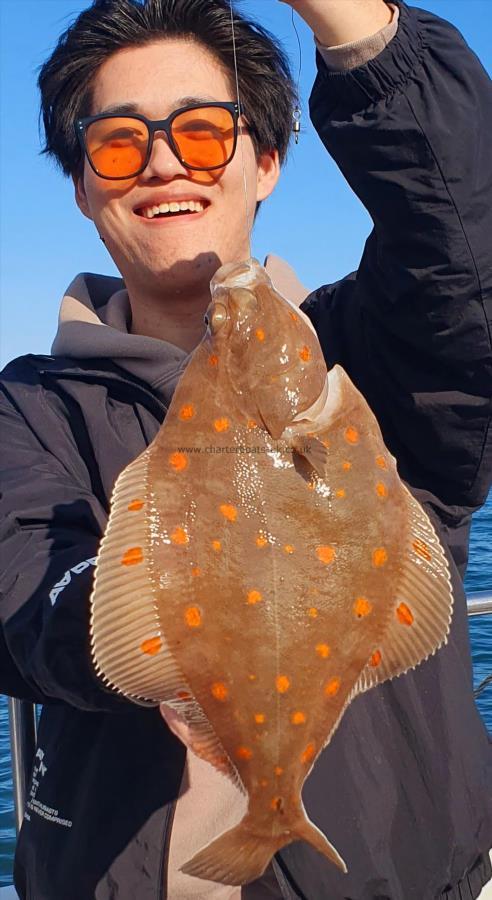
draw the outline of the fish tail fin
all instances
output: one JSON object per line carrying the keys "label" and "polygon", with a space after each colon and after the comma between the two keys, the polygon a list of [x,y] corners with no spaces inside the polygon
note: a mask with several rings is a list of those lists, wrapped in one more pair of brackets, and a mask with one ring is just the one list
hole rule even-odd
{"label": "fish tail fin", "polygon": [[323,833],[307,818],[303,811],[302,818],[296,822],[292,832],[293,839],[303,840],[312,846],[333,863],[345,874],[347,873],[347,867],[345,862],[336,849],[327,839]]}
{"label": "fish tail fin", "polygon": [[255,880],[263,874],[275,852],[282,846],[296,838],[291,836],[273,837],[269,840],[265,834],[253,833],[249,826],[251,819],[247,814],[238,825],[221,835],[192,857],[181,869],[184,874],[228,885],[242,885]]}
{"label": "fish tail fin", "polygon": [[188,875],[228,885],[243,885],[261,877],[276,852],[286,845],[296,840],[304,840],[316,849],[345,873],[347,868],[343,859],[318,828],[307,819],[303,811],[301,816],[290,831],[269,837],[263,833],[254,832],[251,828],[252,817],[247,814],[237,826],[221,835],[200,851],[182,867],[181,871]]}

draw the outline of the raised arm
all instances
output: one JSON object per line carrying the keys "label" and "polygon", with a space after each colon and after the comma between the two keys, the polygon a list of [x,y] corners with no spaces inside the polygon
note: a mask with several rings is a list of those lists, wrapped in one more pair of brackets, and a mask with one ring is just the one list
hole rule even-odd
{"label": "raised arm", "polygon": [[391,12],[384,0],[279,0],[295,10],[306,22],[310,26],[319,42],[327,46],[333,46],[361,40],[375,33],[388,24],[391,18]]}
{"label": "raised arm", "polygon": [[[343,72],[328,67],[318,49],[318,75],[310,100],[311,117],[324,144],[375,223],[357,273],[341,282],[318,290],[305,307],[318,330],[328,363],[340,362],[368,399],[381,424],[387,444],[398,459],[401,474],[413,485],[428,491],[457,516],[482,504],[487,496],[492,472],[490,434],[492,386],[491,320],[492,278],[492,86],[486,72],[455,27],[431,14],[399,4],[398,32],[382,52],[365,64]],[[336,3],[296,0],[292,5],[304,15],[316,5],[328,18]],[[366,3],[349,2],[346,7],[363,9]],[[333,40],[333,23],[324,39]]]}

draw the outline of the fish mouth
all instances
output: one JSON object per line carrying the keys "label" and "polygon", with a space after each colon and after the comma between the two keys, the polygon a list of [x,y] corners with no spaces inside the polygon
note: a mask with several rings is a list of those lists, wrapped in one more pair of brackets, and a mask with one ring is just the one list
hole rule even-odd
{"label": "fish mouth", "polygon": [[211,290],[219,286],[227,290],[238,288],[247,288],[262,282],[270,283],[269,277],[263,268],[255,258],[251,257],[248,260],[226,263],[219,268],[211,280]]}

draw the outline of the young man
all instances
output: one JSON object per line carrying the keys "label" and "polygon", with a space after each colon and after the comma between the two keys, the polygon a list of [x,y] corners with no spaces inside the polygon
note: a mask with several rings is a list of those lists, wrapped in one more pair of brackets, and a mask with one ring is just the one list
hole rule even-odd
{"label": "young man", "polygon": [[[97,0],[64,35],[39,77],[48,150],[74,180],[77,205],[94,223],[124,280],[79,275],[64,298],[52,357],[23,357],[6,366],[1,381],[2,442],[2,689],[43,704],[35,770],[15,861],[15,883],[20,896],[44,900],[295,898],[342,900],[473,900],[492,876],[487,853],[492,844],[491,755],[488,739],[473,702],[465,600],[461,580],[465,570],[471,514],[484,502],[490,483],[491,346],[486,312],[492,293],[490,235],[492,231],[492,89],[486,73],[454,27],[428,13],[384,0],[285,0],[309,23],[317,39],[318,74],[311,98],[311,115],[322,140],[375,222],[357,273],[314,292],[302,305],[316,327],[329,367],[339,362],[368,399],[402,475],[435,524],[449,558],[456,604],[448,644],[414,671],[357,698],[346,713],[332,743],[318,760],[304,791],[306,810],[350,863],[345,876],[304,842],[282,850],[260,881],[241,890],[184,877],[177,870],[189,851],[221,831],[236,812],[237,798],[170,733],[157,708],[141,708],[104,686],[90,664],[88,612],[94,561],[107,520],[111,491],[118,474],[155,436],[182,370],[203,334],[210,279],[219,265],[248,255],[241,158],[227,143],[236,127],[243,135],[250,217],[275,186],[291,128],[293,89],[283,55],[267,36],[236,15],[239,88],[245,116],[235,122],[234,66],[228,0]],[[222,137],[209,156],[194,156],[183,140],[193,105]],[[126,152],[107,152],[116,128],[133,135]],[[159,122],[152,145],[145,119]]]}

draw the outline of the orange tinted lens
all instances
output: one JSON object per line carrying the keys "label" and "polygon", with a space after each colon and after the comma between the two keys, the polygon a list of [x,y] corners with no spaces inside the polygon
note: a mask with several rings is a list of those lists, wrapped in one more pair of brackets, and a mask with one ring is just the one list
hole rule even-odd
{"label": "orange tinted lens", "polygon": [[220,167],[230,161],[234,147],[234,120],[231,112],[225,109],[213,107],[201,107],[197,109],[191,109],[182,113],[173,120],[172,127],[172,136],[184,163],[199,168]]}
{"label": "orange tinted lens", "polygon": [[100,175],[112,177],[129,177],[137,172],[142,166],[145,160],[148,143],[148,130],[145,124],[139,120],[129,117],[116,117],[97,120],[89,125],[86,134],[86,145],[91,160],[96,170]]}

